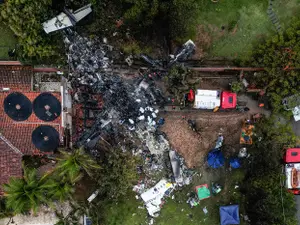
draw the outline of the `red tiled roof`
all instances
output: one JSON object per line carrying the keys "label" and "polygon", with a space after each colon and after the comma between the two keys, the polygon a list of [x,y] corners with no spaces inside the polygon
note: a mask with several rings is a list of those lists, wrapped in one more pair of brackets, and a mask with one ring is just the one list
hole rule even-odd
{"label": "red tiled roof", "polygon": [[[39,126],[44,124],[46,125],[50,125],[55,128],[59,133],[62,138],[61,116],[50,122],[46,122],[41,120],[37,118],[33,111],[31,115],[26,121],[22,121],[18,122],[13,120],[5,114],[3,106],[3,102],[7,95],[8,95],[12,92],[0,92],[0,133],[6,138],[17,148],[24,154],[27,155],[33,154],[38,151],[32,143],[31,139],[31,135],[34,129]],[[40,93],[38,92],[21,92],[32,102]],[[61,100],[60,93],[51,93],[59,100]]]}
{"label": "red tiled roof", "polygon": [[32,84],[33,68],[30,66],[0,66],[0,91],[4,88],[10,88],[11,91],[17,91],[21,92],[23,91],[30,92],[32,89]]}
{"label": "red tiled roof", "polygon": [[9,145],[0,137],[0,195],[3,194],[1,187],[1,184],[9,182],[9,178],[13,176],[20,177],[22,176],[22,154],[16,151]]}
{"label": "red tiled roof", "polygon": [[[37,127],[44,124],[52,126],[60,133],[60,137],[62,138],[63,131],[61,125],[61,116],[50,122],[46,122],[39,119],[36,116],[33,111],[29,118],[25,121],[18,122],[13,120],[5,114],[3,103],[6,96],[15,91],[24,94],[32,102],[41,92],[32,92],[32,83],[33,69],[29,66],[0,66],[0,195],[2,194],[1,189],[1,184],[8,182],[9,177],[14,176],[22,176],[22,166],[21,168],[22,155],[40,154],[41,152],[32,144],[31,137],[33,130]],[[60,93],[51,93],[60,101],[61,101]],[[2,88],[9,88],[9,92],[4,92]]]}

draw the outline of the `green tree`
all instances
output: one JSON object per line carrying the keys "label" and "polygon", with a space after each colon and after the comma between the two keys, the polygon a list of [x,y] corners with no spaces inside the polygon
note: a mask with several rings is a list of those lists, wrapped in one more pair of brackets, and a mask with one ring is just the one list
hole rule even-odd
{"label": "green tree", "polygon": [[62,150],[60,151],[61,155],[61,157],[57,158],[58,162],[57,166],[56,167],[55,172],[62,178],[66,177],[66,179],[70,180],[71,183],[74,183],[80,180],[84,174],[84,172],[88,174],[92,179],[94,175],[94,172],[102,168],[97,163],[90,155],[86,154],[83,148],[78,148],[80,149],[75,149],[71,152],[67,152]]}
{"label": "green tree", "polygon": [[289,27],[284,32],[269,39],[264,43],[258,46],[253,53],[251,64],[255,66],[264,67],[266,71],[259,73],[253,77],[255,83],[261,88],[265,88],[270,99],[275,112],[283,111],[283,107],[282,102],[283,98],[299,93],[300,89],[299,80],[300,75],[298,70],[291,70],[294,68],[299,68],[300,64],[300,35],[299,37],[300,22],[300,18],[295,18]]}
{"label": "green tree", "polygon": [[5,194],[4,195],[6,199],[6,204],[7,208],[12,209],[14,213],[18,214],[19,213],[23,213],[32,210],[36,212],[41,204],[48,204],[52,201],[47,197],[47,192],[54,187],[53,182],[46,177],[38,178],[36,169],[31,169],[24,167],[24,176],[21,178],[16,178],[14,177],[10,179],[8,184],[4,184],[3,186]]}
{"label": "green tree", "polygon": [[0,219],[3,218],[9,217],[13,216],[13,214],[12,210],[7,208],[6,203],[6,199],[4,197],[0,197]]}
{"label": "green tree", "polygon": [[38,1],[34,0],[9,0],[0,6],[1,14],[2,19],[10,28],[18,38],[19,49],[21,53],[20,57],[25,58],[40,58],[52,56],[56,54],[55,40],[53,35],[49,35],[47,36],[42,27],[42,23],[52,16],[53,16],[51,8],[52,0],[42,0]]}
{"label": "green tree", "polygon": [[53,180],[53,177],[51,181],[50,182],[52,183],[52,187],[47,193],[50,198],[54,200],[58,200],[58,201],[62,202],[67,199],[71,199],[74,192],[75,191],[74,188],[69,181],[65,180],[66,179],[60,180],[62,179]]}
{"label": "green tree", "polygon": [[131,189],[133,184],[137,182],[138,176],[136,168],[139,162],[138,158],[127,152],[123,152],[119,149],[112,149],[106,153],[104,158],[102,162],[103,168],[101,173],[98,177],[99,190],[101,194],[108,197],[108,199],[116,199],[127,194],[129,189]]}
{"label": "green tree", "polygon": [[[295,206],[294,196],[286,190],[284,184],[285,178],[282,169],[282,160],[286,145],[287,146],[295,146],[297,139],[293,133],[291,127],[285,124],[280,124],[275,117],[261,120],[255,127],[255,136],[254,143],[249,150],[251,157],[247,166],[248,170],[245,181],[243,183],[243,193],[245,194],[247,203],[245,206],[247,213],[250,216],[251,224],[264,225],[270,224],[277,225],[283,224],[292,225],[296,225],[297,223],[295,216],[296,209]],[[283,213],[283,209],[284,207],[285,215]]]}

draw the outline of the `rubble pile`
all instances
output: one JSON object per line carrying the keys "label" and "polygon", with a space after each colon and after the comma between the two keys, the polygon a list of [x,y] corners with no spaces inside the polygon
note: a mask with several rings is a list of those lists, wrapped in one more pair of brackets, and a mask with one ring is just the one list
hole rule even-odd
{"label": "rubble pile", "polygon": [[[83,89],[90,94],[100,94],[102,99],[101,109],[91,109],[93,117],[93,125],[84,129],[77,141],[76,145],[88,148],[93,155],[97,156],[97,151],[92,149],[103,135],[113,135],[118,139],[118,133],[122,132],[122,136],[127,135],[128,139],[132,139],[133,134],[139,139],[142,144],[136,153],[141,155],[144,160],[144,165],[139,166],[138,171],[143,170],[148,180],[143,180],[134,189],[139,193],[143,193],[143,191],[151,187],[151,185],[158,180],[154,179],[149,181],[149,176],[156,171],[161,172],[167,169],[165,165],[177,166],[173,170],[175,174],[179,171],[180,178],[176,175],[174,183],[181,186],[189,183],[192,175],[185,166],[183,158],[180,158],[176,153],[169,156],[166,163],[165,153],[172,152],[168,141],[165,136],[157,131],[159,124],[157,125],[159,109],[164,104],[165,100],[161,92],[155,85],[154,81],[148,77],[133,78],[132,80],[125,80],[115,71],[112,68],[113,61],[111,55],[112,55],[113,47],[106,44],[97,39],[91,39],[79,36],[78,34],[69,32],[65,38],[65,44],[68,50],[68,61],[70,69],[71,83],[73,90],[81,95]],[[193,45],[189,42],[187,44],[188,49],[183,49],[173,61],[183,58],[193,50]],[[120,126],[127,129],[126,133]]]}

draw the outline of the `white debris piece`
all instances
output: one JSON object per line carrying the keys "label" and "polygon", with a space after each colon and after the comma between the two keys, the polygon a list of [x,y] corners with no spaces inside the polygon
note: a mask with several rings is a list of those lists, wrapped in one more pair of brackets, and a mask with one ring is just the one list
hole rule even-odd
{"label": "white debris piece", "polygon": [[153,113],[151,114],[153,118],[156,118],[157,117],[155,113]]}
{"label": "white debris piece", "polygon": [[151,188],[147,191],[141,194],[141,197],[145,203],[147,210],[150,216],[155,217],[159,216],[157,214],[160,210],[161,209],[160,206],[162,202],[162,199],[167,195],[165,194],[170,195],[170,194],[174,189],[174,185],[166,180],[167,179],[162,179],[153,187]]}
{"label": "white debris piece", "polygon": [[150,85],[143,80],[139,85],[139,88],[144,88],[142,89],[147,90],[149,86]]}
{"label": "white debris piece", "polygon": [[159,111],[157,108],[154,112],[157,114]]}
{"label": "white debris piece", "polygon": [[47,21],[42,24],[44,30],[47,34],[58,30],[73,26],[82,19],[92,12],[91,5],[92,4],[89,4],[73,12],[71,10],[65,9],[64,12],[61,13],[57,16]]}
{"label": "white debris piece", "polygon": [[139,111],[142,113],[146,112],[145,111],[145,109],[141,107],[140,107]]}
{"label": "white debris piece", "polygon": [[131,119],[127,120],[132,124],[134,124],[134,121]]}
{"label": "white debris piece", "polygon": [[140,117],[139,115],[138,120],[145,120],[145,116],[143,115],[141,116]]}
{"label": "white debris piece", "polygon": [[238,157],[241,158],[247,157],[247,150],[244,146],[244,148],[242,148],[239,150]]}
{"label": "white debris piece", "polygon": [[97,189],[87,200],[89,202],[93,201],[97,196],[99,192]]}
{"label": "white debris piece", "polygon": [[140,103],[142,101],[140,99],[136,99],[136,102]]}

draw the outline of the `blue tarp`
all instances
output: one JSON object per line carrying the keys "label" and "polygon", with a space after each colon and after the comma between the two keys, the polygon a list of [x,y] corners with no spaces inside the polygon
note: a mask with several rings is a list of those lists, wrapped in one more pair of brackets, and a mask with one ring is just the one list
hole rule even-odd
{"label": "blue tarp", "polygon": [[238,158],[231,158],[230,161],[230,166],[233,168],[240,168],[241,166],[240,159]]}
{"label": "blue tarp", "polygon": [[240,224],[239,211],[239,206],[237,205],[232,205],[228,206],[221,206],[220,209],[220,224],[223,225],[229,225]]}
{"label": "blue tarp", "polygon": [[213,168],[218,168],[224,165],[225,159],[223,154],[220,149],[215,149],[211,151],[208,154],[207,161],[209,166]]}

